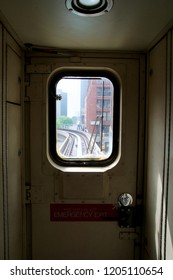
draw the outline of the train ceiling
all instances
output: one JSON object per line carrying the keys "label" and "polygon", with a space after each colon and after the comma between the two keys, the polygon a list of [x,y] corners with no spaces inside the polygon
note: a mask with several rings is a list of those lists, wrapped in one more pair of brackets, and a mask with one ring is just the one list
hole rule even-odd
{"label": "train ceiling", "polygon": [[153,40],[162,30],[166,26],[170,24],[173,20],[173,0],[114,0],[113,8],[107,13],[103,15],[94,17],[86,17],[77,15],[70,12],[65,5],[65,0],[0,0],[0,18],[5,18],[10,25],[24,44],[28,43],[41,46],[50,47],[54,47],[59,49],[102,50],[132,50],[136,51],[146,50]]}

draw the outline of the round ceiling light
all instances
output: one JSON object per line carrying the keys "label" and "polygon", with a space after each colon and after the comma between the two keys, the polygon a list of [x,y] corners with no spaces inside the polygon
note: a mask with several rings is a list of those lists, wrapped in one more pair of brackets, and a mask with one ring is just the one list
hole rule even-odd
{"label": "round ceiling light", "polygon": [[69,11],[78,15],[87,16],[95,16],[104,14],[109,11],[112,8],[113,4],[113,0],[66,0],[66,6]]}

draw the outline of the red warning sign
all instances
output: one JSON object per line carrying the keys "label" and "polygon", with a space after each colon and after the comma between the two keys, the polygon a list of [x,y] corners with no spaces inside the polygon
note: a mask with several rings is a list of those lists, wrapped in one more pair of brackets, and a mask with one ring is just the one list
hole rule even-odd
{"label": "red warning sign", "polygon": [[114,205],[108,204],[50,204],[50,221],[56,222],[57,221],[116,221],[118,218],[118,212]]}

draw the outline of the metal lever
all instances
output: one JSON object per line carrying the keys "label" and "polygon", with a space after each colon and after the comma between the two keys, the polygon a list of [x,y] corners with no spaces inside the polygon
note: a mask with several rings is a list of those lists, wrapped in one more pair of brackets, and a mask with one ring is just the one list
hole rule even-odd
{"label": "metal lever", "polygon": [[120,195],[118,199],[119,206],[123,206],[126,207],[132,205],[133,201],[133,200],[132,196],[128,193],[124,193]]}

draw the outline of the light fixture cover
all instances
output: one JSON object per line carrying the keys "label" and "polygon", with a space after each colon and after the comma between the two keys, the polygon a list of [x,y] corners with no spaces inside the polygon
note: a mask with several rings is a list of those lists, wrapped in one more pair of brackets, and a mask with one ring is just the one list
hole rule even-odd
{"label": "light fixture cover", "polygon": [[96,16],[104,14],[110,11],[113,6],[113,0],[66,0],[66,6],[69,11],[78,15],[85,16]]}
{"label": "light fixture cover", "polygon": [[101,4],[102,1],[100,0],[80,0],[78,1],[80,5],[81,4],[83,7],[87,7],[92,8]]}

